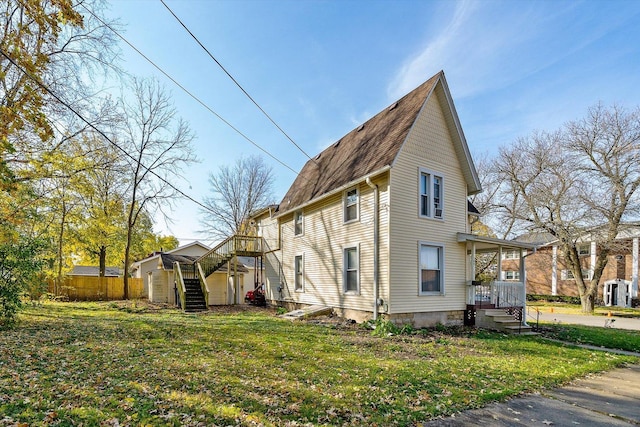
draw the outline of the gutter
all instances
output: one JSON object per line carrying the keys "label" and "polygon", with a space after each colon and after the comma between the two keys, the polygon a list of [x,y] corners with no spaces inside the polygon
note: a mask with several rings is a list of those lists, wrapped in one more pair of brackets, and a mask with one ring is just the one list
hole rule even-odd
{"label": "gutter", "polygon": [[378,271],[379,249],[379,189],[377,184],[373,184],[369,176],[364,180],[368,186],[373,189],[374,195],[374,214],[373,218],[374,224],[374,237],[373,235],[374,243],[374,263],[373,267],[374,269],[373,290],[373,320],[376,321],[378,316],[378,305],[379,284]]}
{"label": "gutter", "polygon": [[[329,192],[325,193],[302,204],[298,205],[291,209],[287,208],[287,210],[280,213],[275,216],[275,218],[279,218],[298,210],[302,209],[319,201],[325,198],[344,191],[363,181],[367,182],[366,181],[381,174],[390,170],[391,166],[387,165],[377,170],[355,180],[353,180]],[[285,201],[280,204],[280,208],[282,208]]]}

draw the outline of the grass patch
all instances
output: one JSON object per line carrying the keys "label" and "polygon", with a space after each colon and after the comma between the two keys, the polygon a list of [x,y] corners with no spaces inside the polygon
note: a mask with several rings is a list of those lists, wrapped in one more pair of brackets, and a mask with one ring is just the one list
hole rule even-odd
{"label": "grass patch", "polygon": [[129,310],[107,303],[48,303],[41,307],[32,307],[23,312],[19,326],[0,335],[0,415],[0,424],[57,425],[260,425],[271,426],[298,425],[413,425],[433,417],[484,405],[491,401],[560,384],[587,373],[609,369],[627,362],[638,362],[635,358],[563,346],[540,339],[465,330],[432,331],[380,338],[357,326],[347,328],[281,320],[266,312],[191,315],[172,310]]}
{"label": "grass patch", "polygon": [[586,344],[609,348],[636,352],[640,352],[640,334],[636,331],[611,328],[592,327],[579,325],[555,324],[543,323],[542,330],[545,335],[556,339],[579,344]]}

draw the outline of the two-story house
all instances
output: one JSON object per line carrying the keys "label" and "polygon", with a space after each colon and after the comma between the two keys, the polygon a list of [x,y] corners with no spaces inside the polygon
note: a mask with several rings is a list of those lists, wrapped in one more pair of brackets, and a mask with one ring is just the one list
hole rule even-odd
{"label": "two-story house", "polygon": [[[468,197],[482,190],[454,105],[444,74],[440,72],[414,90],[349,133],[307,162],[277,207],[263,210],[254,216],[260,235],[264,240],[265,288],[268,301],[295,307],[317,305],[328,306],[344,317],[362,320],[380,315],[399,323],[411,323],[418,327],[436,324],[462,323],[466,310],[475,303],[474,289],[470,286],[475,275],[473,257],[481,250],[532,250],[534,246],[470,235],[470,215]],[[518,304],[524,304],[524,287],[517,290]]]}

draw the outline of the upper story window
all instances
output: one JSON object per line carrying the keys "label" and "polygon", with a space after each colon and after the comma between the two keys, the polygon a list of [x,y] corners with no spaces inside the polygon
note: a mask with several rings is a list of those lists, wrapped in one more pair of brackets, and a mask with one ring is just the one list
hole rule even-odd
{"label": "upper story window", "polygon": [[444,294],[444,246],[421,242],[419,245],[419,295]]}
{"label": "upper story window", "polygon": [[577,251],[579,256],[586,256],[590,255],[590,244],[579,244],[581,245],[577,245]]}
{"label": "upper story window", "polygon": [[443,180],[442,176],[422,168],[420,168],[419,187],[419,206],[420,216],[423,217],[441,219],[443,218]]}
{"label": "upper story window", "polygon": [[[502,259],[519,259],[520,257],[520,251],[518,250],[508,250],[503,252],[502,253]],[[523,251],[523,255],[526,255],[526,251]]]}
{"label": "upper story window", "polygon": [[344,193],[344,222],[356,221],[358,219],[359,211],[359,193],[357,187],[352,189],[348,190]]}
{"label": "upper story window", "polygon": [[300,209],[300,211],[296,211],[294,214],[294,235],[299,236],[297,235],[302,235],[304,231],[303,224],[303,213]]}

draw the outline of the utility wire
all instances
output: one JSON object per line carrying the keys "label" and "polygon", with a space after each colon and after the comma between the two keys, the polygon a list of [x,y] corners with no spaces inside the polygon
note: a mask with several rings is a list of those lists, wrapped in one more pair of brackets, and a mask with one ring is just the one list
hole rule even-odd
{"label": "utility wire", "polygon": [[266,150],[221,116],[205,103],[176,80],[142,52],[111,26],[98,16],[84,4],[80,4],[86,11],[108,28],[116,35],[154,67],[170,80],[177,86],[193,99],[215,116],[247,141],[277,162],[298,176],[298,172]]}
{"label": "utility wire", "polygon": [[[79,112],[66,102],[63,100],[46,85],[40,81],[40,80],[18,64],[0,47],[0,53],[6,58],[19,70],[54,98],[78,117],[85,123],[120,151],[132,160],[138,162],[131,154],[112,140],[102,131],[82,116]],[[207,206],[203,203],[193,198],[178,188],[170,182],[158,174],[141,163],[140,162],[141,167],[174,190],[182,196],[208,211],[213,212],[211,208]]]}
{"label": "utility wire", "polygon": [[163,0],[159,0],[165,7],[181,25],[189,34],[202,48],[208,55],[224,72],[234,83],[251,101],[263,114],[292,144],[310,160],[316,162],[288,135],[272,118],[254,99],[230,73],[215,57],[194,34]]}

